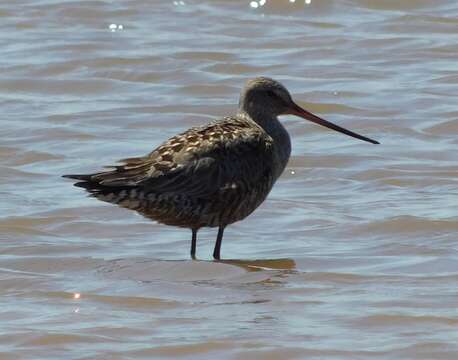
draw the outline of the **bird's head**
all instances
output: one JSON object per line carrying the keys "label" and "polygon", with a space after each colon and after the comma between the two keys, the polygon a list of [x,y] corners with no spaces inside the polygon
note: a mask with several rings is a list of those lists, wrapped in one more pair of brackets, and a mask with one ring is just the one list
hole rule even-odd
{"label": "bird's head", "polygon": [[245,111],[249,114],[256,113],[263,113],[267,115],[277,116],[287,114],[289,109],[293,103],[292,98],[287,89],[280,83],[272,79],[265,77],[258,77],[248,81],[242,91],[239,103],[240,109]]}
{"label": "bird's head", "polygon": [[311,113],[302,108],[294,102],[288,90],[279,82],[267,77],[258,77],[248,81],[243,89],[240,97],[239,106],[240,110],[248,114],[255,120],[263,117],[268,118],[274,118],[281,115],[295,115],[310,121],[334,130],[359,139],[365,141],[375,144],[380,144],[377,141],[358,134],[334,124]]}

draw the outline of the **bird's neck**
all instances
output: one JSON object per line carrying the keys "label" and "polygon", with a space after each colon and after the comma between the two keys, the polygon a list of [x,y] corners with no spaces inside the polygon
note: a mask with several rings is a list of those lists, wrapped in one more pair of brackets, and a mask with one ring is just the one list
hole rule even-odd
{"label": "bird's neck", "polygon": [[249,114],[242,111],[241,113],[246,117],[255,122],[273,139],[274,143],[274,149],[279,165],[278,172],[276,175],[276,177],[280,176],[286,165],[289,159],[291,151],[291,143],[289,134],[285,128],[279,120],[277,116],[274,116],[266,114]]}

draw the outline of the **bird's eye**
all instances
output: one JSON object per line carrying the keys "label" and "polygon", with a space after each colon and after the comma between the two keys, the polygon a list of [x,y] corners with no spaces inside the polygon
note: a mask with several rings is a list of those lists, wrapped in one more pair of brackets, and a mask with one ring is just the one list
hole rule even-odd
{"label": "bird's eye", "polygon": [[268,96],[272,98],[276,98],[277,97],[274,91],[270,90],[268,90],[267,93]]}

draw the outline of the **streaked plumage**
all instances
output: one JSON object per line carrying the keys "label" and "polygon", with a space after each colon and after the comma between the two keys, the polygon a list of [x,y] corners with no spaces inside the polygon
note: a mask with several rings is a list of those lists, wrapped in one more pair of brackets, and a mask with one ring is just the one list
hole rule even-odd
{"label": "streaked plumage", "polygon": [[[191,255],[195,256],[197,230],[203,227],[220,227],[213,256],[220,259],[220,249],[224,228],[228,225],[245,218],[262,203],[287,164],[291,149],[289,135],[276,116],[289,113],[299,115],[288,92],[280,83],[268,78],[257,78],[248,82],[241,95],[239,112],[235,116],[227,117],[204,126],[192,128],[171,138],[146,156],[121,160],[121,164],[110,170],[88,175],[65,175],[65,177],[80,180],[75,185],[84,188],[98,199],[137,211],[147,217],[164,224],[190,228],[193,232]],[[329,123],[321,124],[367,141],[375,142]]]}

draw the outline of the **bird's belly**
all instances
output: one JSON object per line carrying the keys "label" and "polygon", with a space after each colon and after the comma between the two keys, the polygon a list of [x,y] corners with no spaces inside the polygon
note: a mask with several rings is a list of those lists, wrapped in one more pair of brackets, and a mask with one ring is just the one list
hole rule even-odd
{"label": "bird's belly", "polygon": [[[185,194],[167,193],[162,194],[150,193],[144,193],[139,190],[124,193],[122,197],[116,197],[112,202],[129,209],[135,210],[144,216],[164,224],[190,228],[213,227],[230,224],[242,220],[253,212],[265,199],[271,190],[273,182],[270,178],[249,186],[235,183],[230,183],[215,193],[204,197],[193,197]],[[108,200],[101,198],[100,200]]]}
{"label": "bird's belly", "polygon": [[[273,185],[266,182],[254,187],[249,188],[242,192],[238,193],[236,188],[231,195],[231,193],[224,194],[225,201],[221,202],[225,205],[219,208],[219,223],[226,225],[242,220],[252,213],[266,198]],[[210,226],[216,226],[215,224]]]}
{"label": "bird's belly", "polygon": [[143,191],[142,189],[133,189],[116,192],[100,194],[94,195],[100,200],[115,204],[121,207],[134,210],[146,217],[164,224],[191,228],[196,227],[200,227],[199,222],[201,204],[196,203],[192,198],[182,195],[169,193],[161,194]]}

